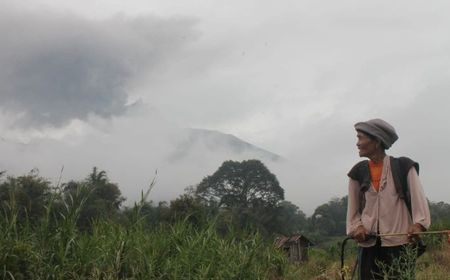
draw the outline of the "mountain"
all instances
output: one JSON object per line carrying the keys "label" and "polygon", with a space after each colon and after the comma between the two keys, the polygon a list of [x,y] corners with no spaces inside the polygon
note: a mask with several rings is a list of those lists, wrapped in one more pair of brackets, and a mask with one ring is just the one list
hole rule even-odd
{"label": "mountain", "polygon": [[278,161],[283,160],[281,156],[251,144],[233,135],[211,130],[201,129],[192,129],[192,128],[187,131],[187,137],[181,141],[179,143],[169,157],[169,160],[173,162],[181,160],[185,158],[196,151],[210,153],[228,154],[239,157],[243,157],[256,158],[271,161]]}

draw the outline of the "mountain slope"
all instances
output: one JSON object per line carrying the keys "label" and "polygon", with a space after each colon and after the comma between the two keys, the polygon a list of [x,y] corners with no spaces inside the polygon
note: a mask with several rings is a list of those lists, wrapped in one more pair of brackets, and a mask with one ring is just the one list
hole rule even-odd
{"label": "mountain slope", "polygon": [[281,156],[253,145],[233,135],[210,130],[200,129],[189,129],[186,138],[178,144],[173,153],[169,157],[170,161],[177,161],[186,157],[197,150],[197,148],[201,147],[203,148],[198,151],[210,153],[228,153],[231,155],[240,156],[249,156],[253,158],[258,158],[264,160],[277,161],[282,160]]}

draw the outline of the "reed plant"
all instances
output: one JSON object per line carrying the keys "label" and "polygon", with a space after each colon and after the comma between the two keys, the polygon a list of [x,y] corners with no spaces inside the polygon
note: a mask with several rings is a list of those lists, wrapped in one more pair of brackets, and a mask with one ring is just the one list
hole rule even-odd
{"label": "reed plant", "polygon": [[125,223],[103,218],[92,222],[92,228],[88,231],[82,231],[77,228],[77,220],[89,194],[80,189],[77,194],[51,199],[46,208],[46,213],[40,222],[19,224],[16,218],[17,211],[12,201],[0,217],[0,278],[5,279],[280,279],[286,273],[288,265],[286,258],[258,234],[237,232],[230,229],[226,235],[218,234],[214,219],[201,226],[194,226],[185,219],[172,224],[161,224],[153,227],[145,226],[146,220],[141,218],[137,207],[133,220]]}

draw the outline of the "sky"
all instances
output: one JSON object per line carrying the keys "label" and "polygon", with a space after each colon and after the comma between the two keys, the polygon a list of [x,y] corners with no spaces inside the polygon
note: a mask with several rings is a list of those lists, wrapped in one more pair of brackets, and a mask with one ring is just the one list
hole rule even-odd
{"label": "sky", "polygon": [[277,177],[285,191],[285,198],[310,215],[318,205],[347,194],[347,171],[358,161],[354,123],[379,117],[393,124],[400,138],[387,153],[394,156],[408,156],[421,163],[420,173],[425,192],[431,201],[450,201],[448,158],[450,154],[450,128],[446,124],[450,116],[450,17],[450,4],[446,1],[354,1],[174,0],[170,1],[136,0],[130,1],[108,0],[26,0],[18,1],[0,0],[0,169],[18,176],[36,168],[52,182],[84,178],[95,165],[108,172],[110,180],[118,183],[127,201],[132,202],[156,175],[157,183],[152,191],[152,200],[170,200],[181,194],[186,186],[198,184],[204,176],[211,175],[225,159],[244,160],[252,154],[235,155],[219,147],[213,151],[201,143],[192,148],[184,158],[176,161],[168,160],[174,149],[189,139],[188,128],[207,129],[233,135],[256,146],[281,156],[285,160],[264,162]]}

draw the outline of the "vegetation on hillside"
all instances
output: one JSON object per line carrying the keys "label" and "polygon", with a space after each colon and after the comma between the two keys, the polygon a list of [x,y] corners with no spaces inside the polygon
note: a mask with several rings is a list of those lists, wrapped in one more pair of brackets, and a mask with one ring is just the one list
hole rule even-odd
{"label": "vegetation on hillside", "polygon": [[[110,181],[105,171],[95,168],[82,180],[53,185],[35,169],[28,174],[16,177],[0,173],[0,279],[340,279],[339,259],[341,242],[345,233],[346,197],[333,199],[317,208],[312,216],[308,217],[294,204],[284,199],[284,191],[275,176],[258,160],[249,160],[241,162],[227,161],[213,174],[204,178],[198,185],[187,188],[185,193],[172,201],[155,204],[148,200],[148,192],[132,207],[121,207],[124,201],[118,185]],[[443,236],[427,236],[428,251],[418,260],[417,279],[449,279],[450,271],[450,253]],[[273,247],[273,238],[278,235],[290,235],[295,233],[304,234],[316,244],[310,251],[310,262],[299,265],[290,264],[284,254]],[[434,230],[450,228],[450,205],[443,202],[436,203],[430,202]],[[350,272],[353,266],[357,250],[355,244],[351,242],[346,251],[345,271]]]}

